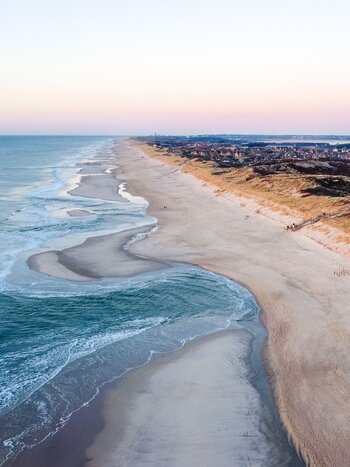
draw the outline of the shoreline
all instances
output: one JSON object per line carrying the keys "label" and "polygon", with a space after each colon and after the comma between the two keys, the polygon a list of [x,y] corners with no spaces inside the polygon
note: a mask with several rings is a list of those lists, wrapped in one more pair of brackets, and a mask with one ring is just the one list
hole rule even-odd
{"label": "shoreline", "polygon": [[[264,415],[261,419],[262,425],[250,425],[247,437],[242,430],[245,425],[247,429],[246,421],[241,418],[238,430],[241,434],[236,441],[245,443],[251,438],[255,444],[252,455],[259,450],[269,449],[269,458],[277,461],[270,466],[281,465],[293,467],[300,467],[304,465],[299,459],[290,444],[274,410],[276,409],[264,370],[261,364],[261,346],[266,336],[264,328],[258,321],[246,321],[238,328],[217,330],[187,341],[183,346],[165,353],[154,353],[151,359],[142,364],[131,369],[121,376],[103,386],[89,404],[76,412],[65,426],[53,436],[30,449],[26,449],[6,465],[20,467],[45,467],[49,464],[55,467],[75,467],[80,464],[89,467],[102,467],[102,458],[108,454],[113,456],[118,438],[120,442],[125,429],[129,426],[128,417],[134,410],[134,402],[145,393],[145,387],[152,375],[167,372],[174,361],[178,366],[176,378],[180,378],[183,371],[183,360],[187,359],[195,367],[191,369],[198,372],[198,365],[191,353],[193,349],[200,348],[199,356],[207,361],[211,353],[221,352],[215,366],[224,360],[229,364],[232,371],[227,390],[233,395],[221,408],[228,411],[239,406],[239,412],[231,422],[231,434],[237,436],[237,430],[232,427],[237,425],[237,418],[242,417],[241,411],[245,409],[253,421],[257,409]],[[248,378],[244,385],[244,401],[242,406],[242,399],[236,400],[237,385],[241,384],[242,373],[248,372]],[[248,336],[250,343],[246,349],[247,355],[239,351],[237,344],[242,346],[242,336]],[[212,386],[211,374],[206,368],[198,373],[206,374],[206,384]],[[197,392],[193,401],[186,395],[187,411],[191,413],[191,405],[197,398]],[[215,427],[221,421],[216,411],[213,419],[208,422]],[[221,386],[228,383],[221,380],[222,368],[218,379],[214,379],[214,385]],[[253,431],[259,434],[265,442],[257,445]],[[227,339],[223,347],[216,343],[222,339]],[[249,403],[246,397],[247,385],[250,392]],[[242,359],[237,368],[234,363],[235,359]],[[164,394],[164,400],[168,402],[169,396],[168,391]],[[166,385],[170,375],[166,373],[164,377]],[[254,412],[250,404],[254,402],[256,406]],[[228,448],[232,442],[231,438],[227,440]],[[267,461],[258,465],[270,465]],[[156,407],[152,404],[151,411]],[[214,455],[217,450],[217,445],[214,450]],[[193,465],[187,463],[179,465]]]}
{"label": "shoreline", "polygon": [[[335,269],[348,266],[347,260],[325,249],[299,232],[287,236],[278,224],[261,217],[237,200],[215,196],[215,187],[207,186],[190,174],[182,173],[180,169],[150,157],[134,145],[122,143],[116,145],[117,161],[123,171],[123,178],[128,184],[128,189],[132,194],[142,196],[150,202],[148,211],[159,220],[159,229],[148,238],[131,246],[131,252],[142,254],[153,247],[159,259],[190,262],[239,282],[254,293],[261,307],[261,319],[269,334],[264,354],[281,420],[296,449],[306,461],[316,465],[344,465],[349,459],[347,444],[349,428],[342,414],[350,411],[350,405],[346,395],[350,388],[350,382],[347,370],[347,339],[350,334],[350,326],[346,314],[349,278],[336,276]],[[207,219],[210,213],[219,225],[209,225]],[[182,226],[176,226],[176,219],[183,219]],[[327,291],[333,289],[332,303]],[[326,417],[326,413],[333,413],[333,417]],[[137,173],[132,169],[138,167]]]}
{"label": "shoreline", "polygon": [[[63,250],[60,252],[53,252],[41,253],[37,255],[38,256],[30,259],[34,262],[38,260],[39,257],[41,264],[47,264],[47,257],[44,255],[51,254],[55,254],[59,257],[60,256],[65,255],[70,252],[76,253],[75,257],[71,258],[73,265],[68,263],[71,272],[78,275],[82,277],[89,277],[89,274],[81,270],[81,265],[78,264],[81,260],[81,253],[80,249],[86,250],[86,254],[92,255],[91,248],[94,249],[94,243],[98,251],[101,246],[98,240],[105,237],[111,238],[111,242],[113,236],[117,236],[121,234],[123,236],[128,235],[128,231],[124,231],[118,234],[112,234],[105,236],[98,237],[98,236],[90,238],[81,245],[78,245],[74,247]],[[265,405],[267,403],[267,399],[269,399],[268,404],[268,409],[270,414],[275,420],[274,425],[276,429],[281,431],[278,433],[279,443],[284,444],[284,452],[287,457],[291,457],[293,464],[287,464],[290,465],[301,465],[298,460],[293,458],[294,452],[290,447],[285,436],[285,434],[282,428],[278,428],[279,424],[279,420],[277,414],[274,415],[276,408],[273,402],[273,399],[268,397],[266,393],[270,391],[265,375],[261,376],[260,374],[260,380],[262,381],[260,389],[257,389],[259,397],[263,397]],[[69,423],[59,434],[54,436],[52,439],[45,442],[43,446],[39,446],[33,450],[32,455],[34,453],[35,465],[42,465],[38,463],[41,456],[45,456],[45,452],[49,450],[56,449],[62,449],[65,447],[60,444],[63,440],[64,443],[68,435],[70,438],[71,436],[76,437],[79,445],[79,434],[75,433],[72,434],[72,426],[76,426],[76,423],[82,429],[85,427],[79,423],[80,416],[75,417],[76,422]],[[265,337],[258,339],[256,335],[252,342],[252,347],[249,352],[249,356],[255,354],[255,355],[259,354],[258,363],[257,361],[254,369],[257,373],[262,372],[262,367],[261,363],[262,355],[262,344]],[[222,330],[220,331],[211,333],[206,336],[201,336],[195,339],[193,343],[198,342],[202,343],[207,342],[213,337],[214,341],[218,334],[235,333],[239,331],[233,330],[228,331]],[[20,459],[22,463],[18,465],[30,465],[28,462],[31,462],[32,457],[27,451],[27,454],[21,455]],[[176,352],[176,358],[181,360],[181,356],[185,351],[188,347],[192,345],[192,342],[187,342],[184,348],[178,349]],[[152,357],[152,361],[146,366],[151,366],[158,361],[158,368],[159,366],[159,356],[158,354],[154,360]],[[102,398],[102,394],[98,396],[99,401],[98,403],[100,408],[103,403]],[[171,359],[174,353],[175,352],[170,352],[163,358],[167,358]],[[136,377],[139,379],[139,384],[142,385],[144,381],[141,375],[140,377]],[[146,260],[149,261],[157,261],[157,255],[151,255],[153,256],[152,260]],[[136,368],[130,373],[138,373],[140,370],[140,368]],[[136,255],[142,258],[146,257],[150,258],[146,253],[143,255]],[[52,275],[57,277],[57,271],[53,271]],[[70,465],[67,463],[68,459],[65,460],[65,465]],[[254,323],[248,323],[250,326],[254,326]],[[96,278],[97,276],[93,274],[92,278]],[[164,370],[165,366],[161,365]],[[242,425],[239,429],[243,429]],[[249,330],[243,332],[250,332]],[[95,406],[95,402],[93,402],[94,407]],[[124,380],[123,377],[120,381]],[[84,272],[84,275],[80,274]],[[125,376],[126,379],[129,376]],[[80,280],[78,279],[72,279],[75,280]],[[263,423],[265,421],[262,419]],[[119,382],[116,384],[119,385]],[[89,411],[89,408],[86,410]],[[23,458],[24,460],[24,464],[23,463]],[[96,256],[94,254],[92,256]],[[82,418],[84,419],[84,415]]]}

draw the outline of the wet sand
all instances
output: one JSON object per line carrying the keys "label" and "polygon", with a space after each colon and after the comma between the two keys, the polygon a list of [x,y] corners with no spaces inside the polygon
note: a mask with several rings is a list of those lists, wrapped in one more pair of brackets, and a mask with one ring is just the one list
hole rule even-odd
{"label": "wet sand", "polygon": [[122,197],[118,196],[118,188],[121,182],[121,181],[116,178],[114,174],[102,173],[104,174],[98,174],[84,175],[81,180],[81,181],[77,187],[68,192],[73,195],[82,197],[102,199],[111,201],[126,202]]}
{"label": "wet sand", "polygon": [[131,194],[142,196],[150,202],[149,212],[159,220],[159,229],[148,238],[131,246],[131,252],[146,256],[148,251],[155,251],[160,260],[190,262],[243,283],[255,294],[262,308],[262,319],[269,333],[265,351],[265,356],[281,419],[296,447],[312,465],[345,466],[350,464],[350,426],[348,419],[350,412],[350,359],[348,348],[350,337],[349,291],[350,276],[337,276],[336,270],[349,267],[348,261],[304,236],[302,232],[287,233],[279,222],[261,215],[240,197],[217,195],[212,186],[203,186],[201,181],[175,167],[149,157],[142,150],[121,142],[116,147],[116,162],[120,165]]}
{"label": "wet sand", "polygon": [[253,335],[242,329],[217,333],[188,344],[182,350],[157,358],[148,365],[130,372],[107,395],[104,407],[105,426],[87,452],[87,467],[132,466],[165,466],[169,467],[253,465],[266,467],[292,465],[292,455],[267,405],[253,384],[258,376],[254,373],[251,363],[251,346]]}
{"label": "wet sand", "polygon": [[81,281],[112,277],[129,277],[169,267],[165,262],[148,260],[138,257],[130,253],[124,246],[137,235],[142,234],[146,234],[151,230],[151,226],[126,230],[118,233],[92,237],[87,239],[80,245],[65,249],[61,251],[50,251],[32,255],[28,260],[28,264],[30,268],[53,277],[56,277],[68,280]]}
{"label": "wet sand", "polygon": [[80,209],[72,209],[68,211],[67,211],[69,216],[74,217],[84,217],[92,215],[92,213],[86,210]]}
{"label": "wet sand", "polygon": [[[245,328],[222,331],[199,338],[185,344],[184,348],[167,354],[155,354],[150,363],[130,371],[120,379],[103,387],[98,395],[88,406],[82,407],[56,435],[31,449],[24,450],[9,466],[24,467],[55,467],[143,465],[146,460],[151,466],[167,465],[203,465],[212,467],[221,465],[299,467],[304,464],[299,462],[280,425],[269,387],[261,363],[261,346],[266,334],[259,322],[244,323]],[[203,452],[207,456],[203,462]],[[238,460],[233,465],[232,459]]]}

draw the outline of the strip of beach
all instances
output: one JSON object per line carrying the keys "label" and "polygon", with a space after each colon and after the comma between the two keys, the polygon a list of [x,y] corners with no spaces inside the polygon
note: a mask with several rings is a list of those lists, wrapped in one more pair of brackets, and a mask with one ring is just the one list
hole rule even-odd
{"label": "strip of beach", "polygon": [[350,426],[348,422],[350,411],[350,359],[348,349],[350,338],[349,291],[350,277],[336,272],[350,266],[346,258],[326,249],[300,232],[287,233],[280,222],[257,213],[248,200],[238,196],[218,196],[213,186],[208,186],[190,173],[184,173],[179,165],[175,166],[148,155],[140,148],[126,142],[116,145],[116,162],[120,166],[131,193],[149,200],[149,212],[158,219],[159,229],[146,239],[131,246],[131,252],[142,256],[153,250],[159,260],[168,261],[174,260],[193,263],[242,283],[254,293],[262,309],[262,320],[268,332],[264,355],[281,420],[290,438],[307,463],[322,466],[345,466],[350,464]]}
{"label": "strip of beach", "polygon": [[[148,212],[158,220],[158,228],[141,241],[132,243],[126,252],[123,246],[133,232],[90,238],[81,245],[58,252],[43,252],[29,258],[29,266],[43,273],[71,280],[89,280],[101,277],[122,277],[163,268],[173,261],[194,264],[242,283],[256,296],[261,308],[261,318],[268,334],[263,356],[280,418],[290,439],[308,464],[323,466],[345,466],[350,464],[349,444],[350,380],[348,348],[350,325],[348,298],[350,277],[336,272],[349,267],[349,260],[323,247],[300,232],[286,232],[283,224],[274,217],[262,216],[253,201],[231,194],[218,193],[215,187],[182,170],[181,164],[169,164],[134,143],[116,142],[114,163],[119,166],[118,177],[127,183],[128,190],[132,195],[141,196],[149,202]],[[129,373],[108,395],[105,402],[105,426],[87,452],[88,466],[123,465],[290,465],[290,454],[286,448],[286,459],[281,457],[281,441],[273,443],[280,435],[264,428],[272,412],[266,408],[268,404],[247,376],[251,337],[234,330],[227,334],[214,335],[187,346],[181,351],[158,359],[146,366]],[[91,188],[82,181],[77,194],[89,197],[106,195],[113,197],[117,186],[115,175],[109,176],[105,188],[102,175],[84,177]],[[126,275],[122,259],[134,262]],[[239,365],[234,365],[235,358],[239,360]]]}

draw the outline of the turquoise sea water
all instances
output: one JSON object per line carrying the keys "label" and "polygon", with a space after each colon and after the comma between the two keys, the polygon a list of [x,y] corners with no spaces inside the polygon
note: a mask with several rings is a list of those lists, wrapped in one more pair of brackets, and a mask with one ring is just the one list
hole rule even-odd
{"label": "turquoise sea water", "polygon": [[[118,231],[155,222],[145,213],[145,203],[98,200],[72,196],[67,193],[79,180],[77,163],[110,157],[113,139],[106,137],[0,137],[0,405],[0,465],[28,446],[35,445],[64,426],[72,414],[95,397],[101,387],[132,368],[146,363],[153,353],[174,350],[193,337],[236,325],[240,321],[257,317],[258,307],[252,296],[244,288],[224,278],[187,265],[175,264],[170,269],[125,280],[105,279],[82,283],[54,279],[42,274],[29,270],[25,260],[33,253],[56,247],[80,243],[87,237],[106,232]],[[72,208],[87,209],[93,214],[89,217],[71,218],[66,212]]]}

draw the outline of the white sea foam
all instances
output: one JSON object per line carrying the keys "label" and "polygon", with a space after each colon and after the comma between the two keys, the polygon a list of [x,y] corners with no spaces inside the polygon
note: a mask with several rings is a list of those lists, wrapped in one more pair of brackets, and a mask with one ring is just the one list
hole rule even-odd
{"label": "white sea foam", "polygon": [[118,192],[118,194],[132,203],[142,206],[144,209],[148,207],[149,204],[144,198],[130,194],[127,190],[127,184],[128,183],[124,182],[119,185]]}
{"label": "white sea foam", "polygon": [[[37,187],[30,191],[25,190],[22,194],[26,206],[12,213],[12,226],[11,233],[5,232],[2,238],[0,237],[0,290],[8,290],[8,282],[11,282],[10,273],[15,261],[25,261],[27,256],[20,254],[27,251],[33,253],[38,251],[42,248],[55,248],[55,242],[62,248],[73,246],[75,237],[82,241],[88,237],[116,232],[137,226],[145,225],[149,222],[144,212],[140,212],[139,207],[133,204],[128,206],[122,203],[90,199],[72,196],[67,192],[76,181],[78,168],[77,162],[88,162],[101,152],[108,151],[111,146],[111,141],[102,144],[84,148],[75,154],[64,157],[58,161],[59,167],[50,167],[49,174],[50,182],[44,186]],[[65,213],[70,209],[88,209],[92,209],[94,215],[83,218],[71,217]],[[19,269],[18,263],[16,269],[16,275]],[[25,262],[22,269],[26,270]],[[34,279],[39,282],[38,278]]]}
{"label": "white sea foam", "polygon": [[[167,321],[164,317],[157,316],[142,319],[138,318],[127,322],[127,329],[119,331],[106,331],[79,338],[74,338],[68,342],[57,342],[56,333],[40,337],[40,342],[31,341],[27,342],[28,350],[22,350],[21,357],[24,365],[18,366],[16,353],[6,353],[6,363],[10,367],[12,358],[17,369],[11,376],[8,371],[4,371],[0,377],[0,414],[4,413],[20,404],[41,387],[49,382],[56,376],[69,364],[80,358],[91,354],[112,343],[135,336]],[[30,362],[29,366],[26,362]]]}

